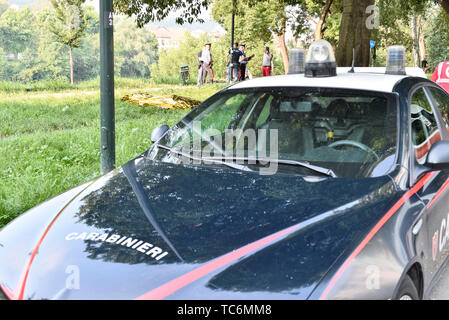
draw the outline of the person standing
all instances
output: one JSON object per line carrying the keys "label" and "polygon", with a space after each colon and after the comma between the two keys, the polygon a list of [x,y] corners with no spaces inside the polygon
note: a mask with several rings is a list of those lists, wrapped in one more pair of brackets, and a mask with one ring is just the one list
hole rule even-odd
{"label": "person standing", "polygon": [[202,52],[201,61],[203,62],[202,67],[203,70],[202,75],[202,83],[205,84],[207,79],[207,75],[209,74],[210,80],[212,84],[214,80],[212,66],[213,61],[211,51],[210,53],[211,46],[210,42],[209,44],[206,44]]}
{"label": "person standing", "polygon": [[228,66],[228,74],[227,79],[229,85],[232,81],[236,82],[238,79],[239,67],[239,63],[242,52],[238,49],[239,45],[236,41],[233,45],[233,46],[229,51],[226,57],[226,62]]}
{"label": "person standing", "polygon": [[424,57],[421,63],[421,67],[424,72],[426,73],[428,68],[428,62],[426,58],[427,57]]}
{"label": "person standing", "polygon": [[264,49],[264,53],[262,67],[262,76],[265,77],[267,76],[271,76],[272,69],[273,55],[269,50],[270,50],[268,46],[267,45]]}
{"label": "person standing", "polygon": [[240,81],[244,81],[246,79],[247,69],[247,65],[250,60],[254,57],[254,55],[247,57],[245,52],[246,48],[246,45],[241,43],[240,50],[242,54],[240,57],[239,61],[240,65],[240,75],[239,79]]}
{"label": "person standing", "polygon": [[439,64],[435,70],[431,78],[431,80],[441,86],[445,91],[449,93],[449,61],[445,61],[440,63]]}

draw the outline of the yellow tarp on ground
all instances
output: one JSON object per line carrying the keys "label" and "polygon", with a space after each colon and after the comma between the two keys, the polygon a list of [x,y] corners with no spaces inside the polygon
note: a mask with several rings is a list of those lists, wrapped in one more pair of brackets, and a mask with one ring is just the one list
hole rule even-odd
{"label": "yellow tarp on ground", "polygon": [[176,109],[189,110],[199,105],[201,102],[190,98],[176,95],[157,96],[153,96],[148,94],[140,93],[133,94],[124,96],[121,100],[130,102],[136,104],[143,107],[146,106],[151,106],[158,107],[166,109]]}

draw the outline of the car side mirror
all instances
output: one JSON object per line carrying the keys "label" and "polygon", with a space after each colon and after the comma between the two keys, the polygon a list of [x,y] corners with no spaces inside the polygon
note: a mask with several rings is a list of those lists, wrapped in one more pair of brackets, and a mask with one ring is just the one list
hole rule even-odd
{"label": "car side mirror", "polygon": [[439,141],[434,143],[431,148],[428,154],[425,166],[430,168],[433,170],[449,170],[449,141]]}
{"label": "car side mirror", "polygon": [[169,126],[167,125],[161,125],[154,129],[151,136],[151,140],[154,144],[155,143],[160,140],[169,129]]}

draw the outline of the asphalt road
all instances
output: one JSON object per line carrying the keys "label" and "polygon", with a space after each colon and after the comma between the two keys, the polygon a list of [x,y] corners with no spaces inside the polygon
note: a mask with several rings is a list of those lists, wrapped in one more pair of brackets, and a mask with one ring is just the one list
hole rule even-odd
{"label": "asphalt road", "polygon": [[429,299],[434,300],[449,300],[449,263],[446,267],[444,272],[438,282],[438,283],[433,289],[429,296]]}

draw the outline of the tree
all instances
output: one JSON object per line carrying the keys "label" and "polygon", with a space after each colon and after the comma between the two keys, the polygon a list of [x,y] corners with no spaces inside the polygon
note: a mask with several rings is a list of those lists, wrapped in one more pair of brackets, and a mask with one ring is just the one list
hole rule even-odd
{"label": "tree", "polygon": [[54,17],[52,10],[46,9],[42,11],[35,13],[33,21],[31,24],[34,33],[32,39],[27,48],[22,54],[21,61],[23,68],[19,73],[18,78],[22,81],[37,81],[47,79],[56,79],[64,77],[67,81],[69,72],[69,60],[66,54],[66,47],[65,45],[55,41],[53,34],[49,32],[47,27],[50,19]]}
{"label": "tree", "polygon": [[[198,69],[197,54],[201,49],[205,43],[213,41],[206,36],[205,34],[198,38],[193,37],[190,33],[186,32],[184,36],[184,40],[180,43],[178,48],[174,48],[169,50],[162,50],[159,54],[159,59],[157,64],[151,65],[151,77],[154,78],[165,79],[169,81],[173,79],[179,79],[180,67],[185,65],[189,66],[191,78],[196,78]],[[211,50],[214,60],[214,73],[218,74],[219,72],[217,68],[221,66],[221,62],[217,61],[219,54],[214,42],[212,44]]]}
{"label": "tree", "polygon": [[179,24],[183,24],[186,22],[191,23],[195,21],[203,22],[203,20],[198,17],[202,11],[206,11],[210,4],[211,0],[169,0],[171,1],[163,0],[114,0],[114,8],[117,13],[123,13],[131,17],[131,16],[135,17],[136,22],[139,28],[152,21],[159,21],[167,17],[171,11],[179,11],[179,14],[175,21]]}
{"label": "tree", "polygon": [[[100,59],[99,24],[99,16],[94,7],[90,6],[84,6],[84,12],[88,22],[86,26],[85,33],[79,47],[73,52],[74,64],[74,77],[79,81],[91,79],[98,77],[100,73]],[[118,58],[116,54],[116,59]]]}
{"label": "tree", "polygon": [[[315,40],[319,40],[323,39],[325,28],[326,20],[331,12],[331,8],[334,2],[340,2],[338,1],[331,0],[311,1],[312,0],[294,1],[294,0],[289,3],[297,7],[296,17],[303,17],[310,21],[315,26],[314,37]],[[299,21],[297,22],[304,23]]]}
{"label": "tree", "polygon": [[[274,38],[279,46],[284,63],[284,69],[287,74],[289,62],[287,47],[285,40],[285,34],[287,31],[287,23],[289,20],[289,13],[292,12],[286,9],[288,5],[287,1],[269,0],[263,1],[243,0],[238,2],[236,9],[237,22],[235,31],[241,41],[250,42],[247,40],[252,39],[253,47],[257,46],[256,41],[267,44]],[[231,0],[215,0],[212,10],[212,15],[215,20],[222,25],[225,30],[230,31],[231,21],[231,15],[228,8],[231,6]],[[244,23],[239,23],[239,21],[244,21]]]}
{"label": "tree", "polygon": [[437,0],[437,1],[441,6],[444,11],[449,14],[449,0]]}
{"label": "tree", "polygon": [[86,28],[87,22],[82,5],[86,0],[50,0],[54,9],[55,15],[53,20],[52,18],[49,24],[49,29],[55,36],[56,41],[69,47],[70,63],[70,74],[71,84],[74,84],[73,52],[73,48],[78,48],[80,45]]}
{"label": "tree", "polygon": [[22,9],[18,10],[12,9],[7,9],[0,17],[0,45],[6,54],[13,54],[17,55],[25,50],[32,38],[33,32],[29,22],[34,20],[33,15],[29,9]]}
{"label": "tree", "polygon": [[[351,66],[354,57],[355,66],[369,66],[369,61],[370,45],[369,43],[372,29],[368,28],[367,25],[368,14],[366,12],[368,7],[374,5],[374,0],[344,0],[343,8],[343,12],[340,29],[339,43],[338,43],[336,55],[337,63],[340,66]],[[355,55],[353,58],[353,49],[355,49]]]}
{"label": "tree", "polygon": [[424,34],[423,27],[423,19],[422,15],[418,15],[417,21],[418,25],[419,49],[421,57],[421,59],[424,59],[426,56],[426,50]]}
{"label": "tree", "polygon": [[417,67],[420,65],[419,48],[419,33],[418,35],[419,29],[418,31],[417,17],[416,15],[412,15],[410,24],[411,30],[413,48],[414,66]]}
{"label": "tree", "polygon": [[[442,61],[446,61],[449,57],[449,15],[445,11],[438,8],[438,10],[431,10],[426,16],[426,18],[429,23],[425,24],[424,33],[426,40],[428,50],[427,51],[427,56],[429,64],[429,71],[433,72],[433,71],[438,65]],[[436,29],[439,32],[435,32]]]}
{"label": "tree", "polygon": [[323,27],[325,23],[327,17],[329,13],[330,8],[333,2],[333,0],[326,0],[326,3],[325,3],[318,22],[316,28],[314,35],[315,40],[321,40],[323,37]]}
{"label": "tree", "polygon": [[7,2],[3,0],[0,0],[0,17],[10,6],[11,5]]}
{"label": "tree", "polygon": [[115,45],[116,43],[115,53],[116,57],[115,62],[115,70],[123,77],[141,77],[150,78],[150,66],[158,61],[158,42],[152,33],[147,28],[137,28],[131,19],[127,18],[118,22],[115,34]]}

